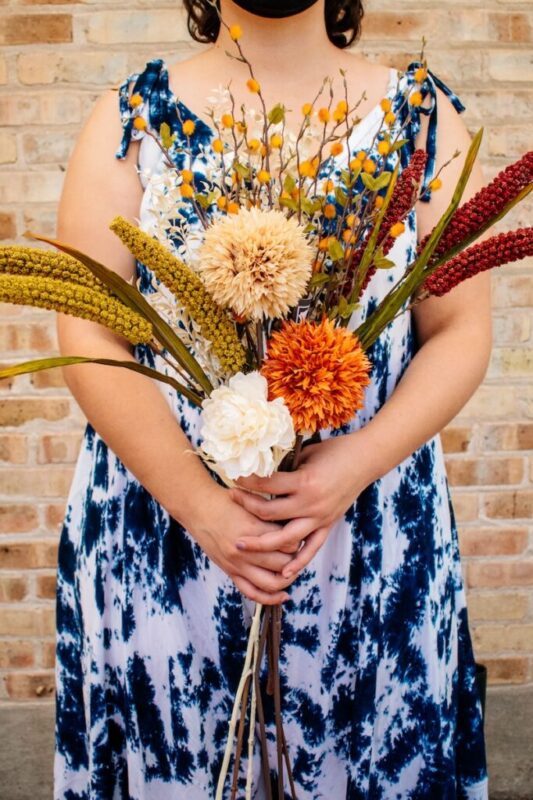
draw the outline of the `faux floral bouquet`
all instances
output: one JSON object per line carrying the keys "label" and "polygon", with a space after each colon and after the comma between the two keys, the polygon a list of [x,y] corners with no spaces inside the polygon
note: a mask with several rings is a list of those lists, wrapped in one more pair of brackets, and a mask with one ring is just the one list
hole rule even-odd
{"label": "faux floral bouquet", "polygon": [[[187,145],[178,145],[167,124],[150,131],[141,113],[143,98],[134,94],[129,99],[134,127],[153,137],[164,154],[166,169],[161,179],[153,237],[119,216],[109,225],[127,248],[154,275],[150,301],[119,275],[69,245],[41,236],[33,237],[56,246],[57,251],[21,246],[0,247],[0,300],[52,309],[98,322],[135,344],[145,344],[165,360],[164,371],[129,361],[80,357],[51,357],[0,369],[0,378],[58,366],[92,362],[130,369],[167,384],[201,409],[202,443],[198,453],[227,485],[246,475],[270,476],[276,469],[295,469],[304,439],[327,427],[340,428],[362,408],[372,366],[366,352],[395,316],[432,295],[439,297],[478,272],[533,254],[533,228],[523,228],[473,243],[533,189],[533,151],[507,168],[467,203],[459,205],[481,142],[482,130],[473,139],[448,208],[389,293],[353,331],[348,325],[375,271],[395,267],[390,252],[418,199],[442,185],[439,173],[427,186],[422,186],[427,154],[417,150],[400,172],[401,130],[393,134],[396,115],[388,98],[381,101],[382,123],[370,150],[351,152],[352,133],[359,120],[344,77],[344,97],[334,98],[330,80],[323,83],[312,102],[303,104],[300,128],[292,135],[286,127],[288,112],[281,103],[267,109],[254,69],[242,51],[240,27],[229,27],[238,58],[249,70],[248,90],[258,98],[261,111],[238,110],[229,87],[219,94],[210,110],[214,137],[205,155],[208,179],[196,180],[190,140],[196,126],[194,119],[179,119]],[[258,724],[267,797],[271,797],[260,669],[267,650],[270,676],[265,690],[274,697],[280,797],[287,777],[292,798],[296,797],[283,727],[278,660],[282,606],[263,607],[258,604],[251,624],[247,655],[235,701],[217,794],[221,799],[234,752],[231,796],[235,798],[248,718],[248,771],[246,797],[252,794],[252,758]],[[400,100],[408,110],[421,104],[423,95],[414,87]],[[203,235],[187,235],[191,214],[201,220]],[[186,245],[184,252],[174,252],[171,239],[178,228]],[[420,86],[427,76],[425,61],[415,76]]]}

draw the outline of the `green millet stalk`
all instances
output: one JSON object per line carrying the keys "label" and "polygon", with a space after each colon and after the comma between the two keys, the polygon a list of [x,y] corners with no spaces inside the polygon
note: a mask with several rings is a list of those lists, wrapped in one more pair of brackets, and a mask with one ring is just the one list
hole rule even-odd
{"label": "green millet stalk", "polygon": [[41,248],[14,245],[0,247],[0,273],[16,275],[31,275],[47,277],[97,289],[102,293],[111,296],[111,294],[105,285],[86,267],[73,257],[66,254]]}
{"label": "green millet stalk", "polygon": [[238,338],[234,324],[226,312],[217,305],[196,274],[159,242],[119,215],[112,221],[110,228],[121,240],[135,258],[151,270],[155,275],[174,295],[187,311],[192,319],[199,325],[202,335],[210,342],[224,372],[233,374],[241,370],[246,361],[245,351]]}
{"label": "green millet stalk", "polygon": [[140,315],[134,312],[115,298],[103,294],[99,289],[53,278],[33,275],[0,274],[0,301],[49,309],[96,322],[104,325],[134,344],[149,343],[153,337],[152,325]]}

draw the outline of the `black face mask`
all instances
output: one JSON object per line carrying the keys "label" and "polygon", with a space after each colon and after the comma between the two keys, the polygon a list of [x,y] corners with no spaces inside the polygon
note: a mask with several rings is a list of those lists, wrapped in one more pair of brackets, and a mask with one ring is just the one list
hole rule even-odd
{"label": "black face mask", "polygon": [[233,0],[237,5],[250,13],[263,17],[272,18],[283,18],[292,16],[307,10],[319,0]]}

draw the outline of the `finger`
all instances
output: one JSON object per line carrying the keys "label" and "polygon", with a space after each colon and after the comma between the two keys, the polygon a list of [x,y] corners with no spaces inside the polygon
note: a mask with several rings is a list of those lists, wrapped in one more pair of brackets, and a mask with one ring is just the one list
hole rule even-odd
{"label": "finger", "polygon": [[240,574],[254,584],[259,589],[271,593],[283,591],[292,583],[293,579],[285,577],[280,573],[274,572],[252,564],[244,564],[240,570]]}
{"label": "finger", "polygon": [[266,605],[276,605],[290,598],[287,592],[281,592],[269,593],[261,590],[243,576],[234,576],[233,580],[238,589],[247,597],[253,601]]}
{"label": "finger", "polygon": [[297,489],[300,479],[296,472],[275,472],[269,477],[259,477],[255,475],[249,476],[245,478],[239,478],[236,482],[237,487],[242,487],[251,491],[277,495],[286,495],[294,493]]}
{"label": "finger", "polygon": [[282,571],[282,575],[289,578],[294,577],[310,562],[327,539],[329,528],[319,528],[308,536],[298,553]]}
{"label": "finger", "polygon": [[255,565],[276,573],[281,573],[283,569],[292,560],[293,554],[289,554],[278,551],[273,552],[263,553],[247,553],[246,555],[242,555],[243,562]]}
{"label": "finger", "polygon": [[248,552],[269,552],[282,549],[282,547],[298,545],[304,539],[317,528],[317,521],[311,518],[300,517],[291,521],[280,530],[266,533],[260,536],[248,536],[239,538],[236,543],[237,550]]}
{"label": "finger", "polygon": [[269,500],[252,493],[237,489],[231,489],[230,494],[232,499],[244,508],[250,513],[264,521],[274,521],[290,519],[295,516],[299,505],[292,498],[286,497],[277,499]]}

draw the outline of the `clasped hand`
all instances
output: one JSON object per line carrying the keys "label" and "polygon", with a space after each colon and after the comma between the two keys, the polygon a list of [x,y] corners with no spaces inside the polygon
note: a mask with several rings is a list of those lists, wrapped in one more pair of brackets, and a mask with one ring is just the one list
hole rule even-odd
{"label": "clasped hand", "polygon": [[[234,517],[230,537],[218,543],[220,553],[208,553],[230,575],[241,592],[254,601],[266,604],[275,604],[289,598],[285,590],[312,559],[324,543],[333,525],[355,501],[357,497],[369,482],[366,477],[364,454],[355,446],[357,433],[345,436],[335,437],[303,449],[298,469],[293,472],[277,472],[267,479],[254,476],[238,480],[238,487],[225,492],[230,498],[234,516],[239,506],[241,516]],[[270,499],[260,495],[270,495]]]}

